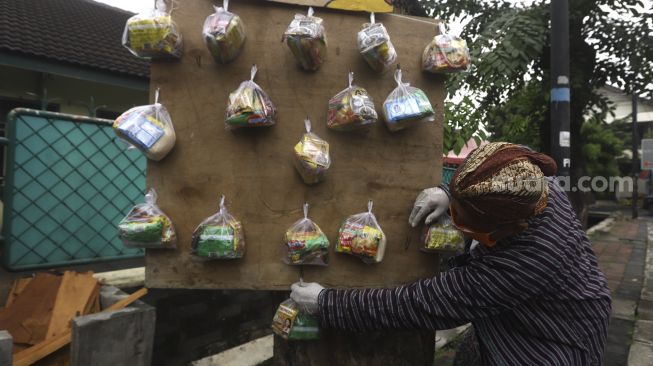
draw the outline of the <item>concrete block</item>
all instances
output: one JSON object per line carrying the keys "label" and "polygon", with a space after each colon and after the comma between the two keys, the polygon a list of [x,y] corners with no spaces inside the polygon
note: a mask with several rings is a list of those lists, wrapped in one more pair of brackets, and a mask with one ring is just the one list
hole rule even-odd
{"label": "concrete block", "polygon": [[637,312],[639,319],[644,320],[653,320],[653,301],[652,301],[641,299],[638,305]]}
{"label": "concrete block", "polygon": [[[128,307],[119,311],[107,313],[97,313],[75,318],[72,323],[71,366],[113,366],[118,365],[147,366],[151,364],[156,314],[155,308],[138,301]],[[117,289],[103,287],[101,294],[101,302],[104,308],[128,295]]]}
{"label": "concrete block", "polygon": [[616,298],[614,298],[612,302],[612,316],[616,318],[628,320],[634,320],[635,312],[637,305],[636,301]]}
{"label": "concrete block", "polygon": [[4,330],[0,332],[0,365],[12,365],[13,339],[9,332]]}
{"label": "concrete block", "polygon": [[634,341],[651,345],[653,345],[653,321],[647,320],[637,320],[635,326],[635,330],[633,338]]}
{"label": "concrete block", "polygon": [[631,345],[629,354],[628,359],[628,366],[650,366],[653,359],[653,346],[651,345],[636,342]]}

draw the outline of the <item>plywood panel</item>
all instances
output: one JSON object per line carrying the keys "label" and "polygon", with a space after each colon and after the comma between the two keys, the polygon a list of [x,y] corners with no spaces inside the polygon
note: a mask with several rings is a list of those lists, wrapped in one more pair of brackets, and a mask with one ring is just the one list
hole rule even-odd
{"label": "plywood panel", "polygon": [[[304,268],[304,279],[332,286],[385,286],[396,285],[435,274],[437,258],[418,252],[418,233],[409,229],[407,221],[414,199],[421,189],[439,184],[441,173],[443,79],[420,72],[420,53],[435,33],[435,26],[428,21],[387,14],[379,15],[377,19],[385,23],[397,48],[405,79],[424,90],[437,110],[438,121],[391,134],[381,122],[367,134],[329,132],[326,127],[327,99],[346,87],[348,70],[354,70],[358,84],[368,89],[380,111],[383,100],[396,85],[391,73],[380,75],[371,72],[356,50],[356,33],[367,19],[367,14],[322,9],[315,14],[324,18],[328,37],[328,60],[318,72],[303,72],[297,65],[286,45],[280,42],[281,36],[295,12],[304,12],[305,8],[259,1],[231,1],[230,10],[239,14],[247,25],[248,37],[244,51],[236,61],[227,65],[216,65],[201,40],[200,31],[204,18],[211,13],[213,2],[206,0],[183,1],[173,14],[185,37],[185,56],[178,62],[153,62],[151,76],[151,88],[161,87],[161,100],[171,113],[177,134],[177,145],[164,161],[148,163],[148,184],[159,191],[159,205],[174,221],[180,243],[178,251],[148,250],[146,257],[146,286],[151,287],[269,289],[286,289],[299,278],[299,269],[281,263],[282,237],[287,227],[302,216],[301,209],[304,200],[311,204],[310,216],[319,224],[333,243],[342,220],[349,215],[364,211],[368,198],[374,200],[377,217],[388,238],[385,260],[378,265],[365,265],[356,258],[334,253],[328,268]],[[226,194],[228,209],[244,223],[248,251],[242,260],[205,262],[195,261],[190,254],[191,233],[203,218],[217,211],[220,194]],[[252,63],[258,64],[257,82],[270,95],[278,110],[278,125],[267,129],[226,131],[223,122],[228,95],[247,77]],[[333,162],[326,181],[316,186],[305,186],[291,163],[291,150],[304,131],[303,119],[307,114],[313,121],[314,131],[330,143]]]}

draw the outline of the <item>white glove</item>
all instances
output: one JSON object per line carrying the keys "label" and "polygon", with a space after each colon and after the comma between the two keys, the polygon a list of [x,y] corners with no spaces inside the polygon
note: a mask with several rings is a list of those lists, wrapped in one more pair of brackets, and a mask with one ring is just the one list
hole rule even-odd
{"label": "white glove", "polygon": [[448,209],[450,201],[446,192],[439,187],[425,189],[419,194],[414,204],[414,206],[409,218],[409,222],[412,227],[416,227],[427,214],[425,222],[427,225],[436,220]]}
{"label": "white glove", "polygon": [[317,283],[302,283],[298,282],[291,285],[291,299],[297,303],[301,309],[309,313],[316,313],[318,310],[318,297],[321,291],[324,290],[324,287]]}

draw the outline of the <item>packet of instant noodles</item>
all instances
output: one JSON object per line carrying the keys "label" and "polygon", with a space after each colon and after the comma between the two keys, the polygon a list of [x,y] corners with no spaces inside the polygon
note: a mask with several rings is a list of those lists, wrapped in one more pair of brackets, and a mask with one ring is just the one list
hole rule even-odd
{"label": "packet of instant noodles", "polygon": [[245,28],[243,22],[239,16],[228,11],[229,0],[223,0],[223,7],[215,7],[215,13],[207,17],[204,23],[202,32],[204,40],[210,52],[216,61],[222,63],[227,63],[234,60],[240,54],[246,38]]}
{"label": "packet of instant noodles", "polygon": [[358,48],[362,56],[371,68],[377,72],[383,72],[390,69],[397,59],[397,54],[386,29],[382,23],[375,23],[375,16],[373,12],[370,15],[370,22],[363,25],[357,36]]}
{"label": "packet of instant noodles", "polygon": [[335,247],[336,252],[349,254],[357,257],[366,263],[377,263],[381,262],[384,256],[386,244],[386,237],[372,212],[373,203],[370,199],[368,203],[368,211],[348,217],[342,224],[339,231],[339,237]]}
{"label": "packet of instant noodles", "polygon": [[329,100],[327,119],[327,125],[330,129],[337,130],[351,130],[369,126],[377,122],[378,116],[371,97],[364,88],[352,84],[354,77],[354,73],[349,71],[349,86],[337,94]]}
{"label": "packet of instant noodles", "polygon": [[170,219],[156,204],[157,193],[152,187],[145,196],[145,203],[134,206],[118,225],[118,236],[126,247],[135,248],[176,248],[177,241],[174,227]]}
{"label": "packet of instant noodles", "polygon": [[194,231],[192,235],[192,254],[198,257],[206,259],[237,259],[243,257],[245,250],[245,241],[243,228],[240,222],[227,212],[225,205],[225,197],[221,196],[220,207],[219,212],[205,219]]}
{"label": "packet of instant noodles", "polygon": [[155,95],[155,103],[151,105],[140,106],[129,109],[118,117],[112,125],[113,129],[117,136],[131,145],[142,151],[147,158],[151,160],[158,161],[164,158],[174,146],[176,139],[176,135],[173,127],[171,118],[166,108],[158,102],[159,96],[159,89],[157,88]]}
{"label": "packet of instant noodles", "polygon": [[329,144],[311,131],[311,121],[306,117],[305,122],[306,132],[298,143],[294,146],[294,164],[301,177],[306,184],[315,184],[324,180],[326,172],[329,168],[331,164],[331,158],[329,152]]}
{"label": "packet of instant noodles", "polygon": [[271,126],[275,124],[276,113],[276,109],[274,105],[267,94],[262,90],[260,86],[253,81],[257,72],[257,66],[253,65],[251,69],[251,76],[250,80],[242,82],[234,92],[230,93],[226,113],[225,125],[227,129],[233,129],[247,127],[258,127]]}
{"label": "packet of instant noodles", "polygon": [[433,73],[452,73],[468,71],[471,66],[471,60],[469,51],[466,41],[457,36],[447,34],[443,23],[438,24],[440,34],[436,35],[430,43],[426,47],[422,56],[422,70]]}
{"label": "packet of instant noodles", "polygon": [[172,19],[171,15],[166,9],[165,1],[161,0],[157,0],[155,4],[155,8],[148,12],[135,15],[131,17],[127,20],[122,39],[122,44],[133,54],[141,58],[148,59],[180,58],[183,50],[182,37],[178,26]]}
{"label": "packet of instant noodles", "polygon": [[326,236],[315,222],[308,218],[308,212],[309,206],[306,202],[303,207],[304,213],[304,218],[297,221],[287,230],[284,237],[285,249],[283,260],[286,264],[297,265],[315,265],[326,266],[328,262],[329,242]]}
{"label": "packet of instant noodles", "polygon": [[285,32],[283,37],[294,56],[301,65],[303,69],[311,71],[317,70],[324,63],[326,56],[326,46],[327,48],[326,34],[322,18],[313,16],[313,8],[309,6],[308,15],[296,14]]}
{"label": "packet of instant noodles", "polygon": [[444,215],[440,220],[424,227],[424,231],[422,237],[423,246],[421,249],[427,252],[460,252],[464,247],[464,239],[462,233],[454,227],[452,221],[448,216]]}
{"label": "packet of instant noodles", "polygon": [[271,327],[274,333],[286,340],[314,340],[319,339],[319,320],[313,315],[300,309],[297,303],[290,298],[280,304],[273,318]]}
{"label": "packet of instant noodles", "polygon": [[434,110],[426,94],[420,89],[410,86],[410,83],[402,83],[402,71],[398,66],[394,76],[398,86],[389,94],[384,103],[383,109],[386,125],[390,131],[397,131],[413,125],[418,122],[425,121],[431,122],[435,120]]}

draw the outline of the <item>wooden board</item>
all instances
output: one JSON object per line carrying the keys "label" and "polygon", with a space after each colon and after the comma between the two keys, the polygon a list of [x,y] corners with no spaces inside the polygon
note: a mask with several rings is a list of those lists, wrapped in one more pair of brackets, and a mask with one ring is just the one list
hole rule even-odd
{"label": "wooden board", "polygon": [[6,300],[5,307],[9,307],[15,300],[16,298],[25,288],[31,281],[34,278],[30,277],[25,278],[16,279],[13,283]]}
{"label": "wooden board", "polygon": [[[385,260],[378,265],[366,265],[356,258],[334,253],[328,268],[305,268],[304,279],[330,286],[392,286],[435,275],[438,257],[418,252],[418,231],[409,229],[408,217],[417,194],[424,188],[439,184],[441,177],[443,78],[420,72],[421,53],[435,33],[435,27],[429,20],[386,14],[376,17],[386,25],[397,49],[406,81],[424,90],[437,110],[437,122],[420,125],[397,133],[390,133],[381,122],[367,134],[328,131],[325,124],[328,99],[347,87],[347,71],[354,70],[357,84],[366,88],[374,99],[379,113],[386,97],[396,86],[392,73],[378,75],[371,71],[356,49],[356,33],[367,19],[367,14],[320,9],[316,15],[324,18],[328,37],[328,60],[318,72],[310,73],[300,70],[286,45],[279,41],[295,12],[303,12],[305,8],[258,1],[231,2],[230,10],[241,15],[249,33],[244,51],[236,61],[227,65],[216,65],[205,47],[199,34],[204,18],[211,13],[213,2],[206,0],[184,1],[173,14],[184,35],[186,55],[178,62],[153,62],[151,72],[151,97],[155,88],[161,87],[161,100],[170,111],[177,134],[177,143],[170,155],[160,162],[148,162],[148,184],[158,191],[160,207],[173,219],[179,241],[179,250],[148,250],[146,256],[146,286],[165,288],[224,288],[284,290],[299,279],[299,269],[281,263],[282,238],[287,228],[302,216],[301,206],[306,200],[311,206],[310,217],[318,223],[334,245],[341,221],[350,215],[365,211],[368,198],[374,200],[374,212],[388,238]],[[228,210],[243,222],[248,251],[242,260],[203,262],[194,260],[190,254],[191,233],[204,218],[217,212],[220,194],[225,194]],[[257,83],[270,95],[278,110],[278,124],[272,128],[232,132],[225,130],[223,122],[228,95],[249,77],[252,63],[258,64]],[[303,118],[308,115],[312,119],[315,132],[330,143],[333,162],[326,181],[316,186],[306,186],[293,167],[291,151],[304,132]]]}
{"label": "wooden board", "polygon": [[44,273],[38,273],[34,279],[30,282],[15,300],[10,307],[0,310],[0,329],[7,330],[11,333],[15,344],[35,344],[45,339],[49,323],[51,318],[53,305],[61,282],[61,276]]}
{"label": "wooden board", "polygon": [[76,316],[85,314],[84,312],[91,309],[92,303],[99,293],[99,285],[92,272],[82,273],[78,273],[70,271],[66,271],[63,276],[54,305],[50,322],[48,327],[47,338],[56,336],[70,329],[70,321]]}
{"label": "wooden board", "polygon": [[267,0],[277,2],[300,5],[318,7],[326,7],[336,9],[355,11],[388,12],[393,12],[392,0]]}

